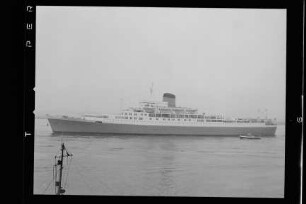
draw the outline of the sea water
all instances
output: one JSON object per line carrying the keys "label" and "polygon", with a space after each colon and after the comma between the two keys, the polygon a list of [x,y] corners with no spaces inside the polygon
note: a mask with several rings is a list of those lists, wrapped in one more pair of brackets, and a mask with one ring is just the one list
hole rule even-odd
{"label": "sea water", "polygon": [[62,183],[65,190],[65,195],[92,195],[157,196],[212,197],[263,197],[280,198],[284,197],[285,140],[285,125],[277,126],[276,137],[264,137],[258,140],[244,139],[237,137],[184,136],[108,135],[95,136],[87,135],[53,135],[49,124],[46,119],[35,119],[34,171],[34,194],[55,194],[55,189],[53,177],[53,167],[55,163],[55,156],[60,154],[60,146],[63,141],[69,153],[74,154],[71,158],[64,160],[63,178]]}

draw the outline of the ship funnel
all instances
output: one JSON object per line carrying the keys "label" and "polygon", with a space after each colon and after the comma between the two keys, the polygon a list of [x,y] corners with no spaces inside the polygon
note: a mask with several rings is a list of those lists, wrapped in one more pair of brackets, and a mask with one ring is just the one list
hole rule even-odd
{"label": "ship funnel", "polygon": [[175,95],[170,93],[164,93],[163,96],[163,102],[168,102],[168,107],[174,107],[176,106],[175,101]]}

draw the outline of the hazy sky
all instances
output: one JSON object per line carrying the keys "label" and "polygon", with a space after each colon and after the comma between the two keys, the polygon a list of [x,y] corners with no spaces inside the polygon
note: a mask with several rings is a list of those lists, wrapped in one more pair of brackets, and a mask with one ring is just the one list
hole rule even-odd
{"label": "hazy sky", "polygon": [[153,82],[153,99],[161,101],[163,93],[168,92],[175,94],[177,106],[198,108],[200,112],[224,114],[228,116],[264,116],[263,110],[268,108],[268,116],[283,120],[285,115],[286,43],[286,10],[278,9],[236,9],[172,8],[84,7],[37,7],[36,28],[36,113],[119,113],[120,109],[135,105],[141,100],[150,99],[150,87]]}

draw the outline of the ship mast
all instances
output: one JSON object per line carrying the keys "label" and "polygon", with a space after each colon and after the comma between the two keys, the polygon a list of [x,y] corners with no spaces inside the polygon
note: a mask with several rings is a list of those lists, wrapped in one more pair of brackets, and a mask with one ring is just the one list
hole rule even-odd
{"label": "ship mast", "polygon": [[153,89],[153,81],[150,88],[150,93],[151,99],[152,101]]}
{"label": "ship mast", "polygon": [[[63,189],[62,184],[62,177],[63,165],[63,161],[64,157],[68,157],[73,155],[69,153],[68,154],[67,148],[66,150],[65,146],[63,142],[61,145],[61,152],[60,156],[55,156],[55,157],[57,160],[55,165],[56,171],[57,173],[57,169],[59,169],[59,173],[58,177],[56,173],[56,177],[55,186],[56,188],[56,195],[63,195],[65,193],[65,189]],[[64,150],[66,154],[64,156]],[[60,159],[57,159],[58,158]]]}

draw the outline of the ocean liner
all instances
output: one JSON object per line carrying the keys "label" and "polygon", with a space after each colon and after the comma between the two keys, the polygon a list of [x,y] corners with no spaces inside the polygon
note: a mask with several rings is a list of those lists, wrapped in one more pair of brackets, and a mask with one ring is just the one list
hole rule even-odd
{"label": "ocean liner", "polygon": [[277,128],[276,121],[268,118],[226,118],[221,115],[207,115],[204,113],[199,114],[197,109],[176,106],[176,98],[174,94],[164,92],[162,101],[141,101],[137,107],[133,107],[123,110],[120,114],[116,115],[105,114],[97,115],[87,114],[79,117],[63,116],[56,117],[51,115],[47,117],[53,133],[84,134],[113,134],[136,135],[188,135],[211,136],[236,136],[250,134],[257,136],[274,136]]}

